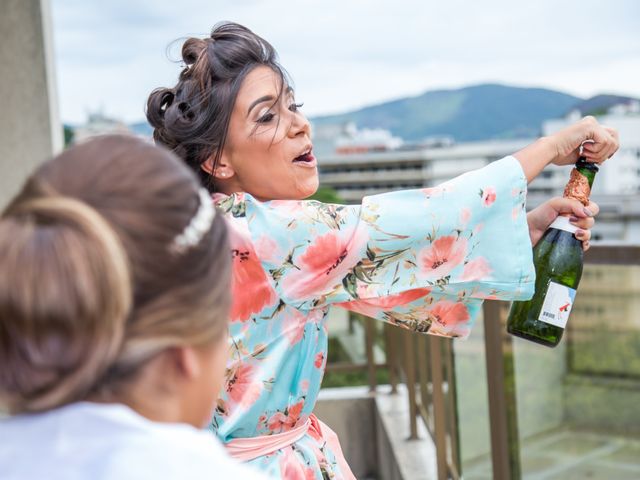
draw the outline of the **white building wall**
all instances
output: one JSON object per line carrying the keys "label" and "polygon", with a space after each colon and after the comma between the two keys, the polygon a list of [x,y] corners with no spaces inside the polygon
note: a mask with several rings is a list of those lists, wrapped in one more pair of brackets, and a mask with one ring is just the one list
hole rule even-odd
{"label": "white building wall", "polygon": [[[620,149],[614,156],[603,165],[596,178],[593,190],[594,194],[631,194],[640,192],[640,114],[634,113],[624,113],[620,112],[598,117],[598,121],[603,125],[609,126],[618,130],[620,137]],[[570,125],[575,119],[570,117],[563,119],[556,119],[543,122],[543,135],[550,135]],[[560,171],[555,174],[560,176]]]}
{"label": "white building wall", "polygon": [[3,0],[0,16],[0,30],[2,37],[0,44],[0,95],[2,101],[2,114],[0,118],[0,208],[18,191],[29,173],[41,162],[63,147],[63,132],[58,116],[53,57],[51,18],[49,10],[49,0]]}

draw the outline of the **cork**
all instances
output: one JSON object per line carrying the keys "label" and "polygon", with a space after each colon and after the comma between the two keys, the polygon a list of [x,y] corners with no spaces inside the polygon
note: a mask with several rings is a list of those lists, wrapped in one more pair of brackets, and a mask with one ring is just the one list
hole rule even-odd
{"label": "cork", "polygon": [[585,206],[589,205],[590,188],[588,179],[575,168],[571,172],[570,178],[565,188],[563,196],[567,198],[572,198],[580,201]]}

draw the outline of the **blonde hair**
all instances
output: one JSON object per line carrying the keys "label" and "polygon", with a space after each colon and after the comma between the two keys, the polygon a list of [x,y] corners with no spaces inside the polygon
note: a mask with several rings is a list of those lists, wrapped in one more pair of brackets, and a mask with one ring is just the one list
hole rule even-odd
{"label": "blonde hair", "polygon": [[140,140],[118,136],[105,136],[69,149],[37,170],[0,218],[0,399],[11,413],[46,410],[116,389],[130,381],[146,362],[169,347],[202,344],[219,338],[226,330],[230,301],[230,259],[226,226],[221,215],[215,216],[212,227],[197,244],[180,254],[171,251],[171,243],[189,224],[199,207],[197,178],[169,152]]}

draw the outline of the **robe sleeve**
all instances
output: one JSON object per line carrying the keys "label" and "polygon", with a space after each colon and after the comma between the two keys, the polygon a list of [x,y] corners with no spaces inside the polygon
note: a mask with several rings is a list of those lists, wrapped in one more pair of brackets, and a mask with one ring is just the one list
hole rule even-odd
{"label": "robe sleeve", "polygon": [[527,182],[519,162],[510,156],[431,188],[398,191],[365,197],[360,205],[336,205],[310,201],[280,201],[260,202],[247,194],[239,194],[235,207],[245,215],[250,236],[260,262],[282,301],[301,310],[308,310],[333,304],[418,331],[449,336],[466,336],[483,299],[526,300],[533,296],[535,277],[525,207]]}

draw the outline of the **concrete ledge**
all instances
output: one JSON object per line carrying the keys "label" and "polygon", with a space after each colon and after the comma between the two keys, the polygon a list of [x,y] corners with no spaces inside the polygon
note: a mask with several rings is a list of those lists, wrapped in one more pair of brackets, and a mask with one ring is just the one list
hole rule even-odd
{"label": "concrete ledge", "polygon": [[345,456],[355,476],[360,480],[382,478],[377,475],[375,412],[374,396],[370,394],[367,387],[348,387],[344,388],[334,388],[321,390],[314,412],[317,416],[334,430],[338,436]]}
{"label": "concrete ledge", "polygon": [[345,456],[357,478],[361,480],[369,479],[388,480],[429,480],[437,478],[437,470],[435,446],[422,421],[418,421],[418,440],[408,440],[410,432],[407,392],[403,385],[399,386],[397,394],[392,395],[390,386],[382,385],[374,395],[368,391],[368,387],[358,387],[323,389],[320,393],[315,412],[317,416],[325,422],[338,434]]}
{"label": "concrete ledge", "polygon": [[[398,394],[392,395],[388,393],[391,387],[383,386],[375,399],[377,417],[380,426],[379,437],[387,437],[378,443],[381,479],[398,480],[428,480],[437,479],[436,447],[423,422],[419,419],[417,423],[418,429],[418,440],[409,440],[410,432],[408,400],[407,392],[403,385],[398,385]],[[382,393],[385,389],[387,393]]]}

